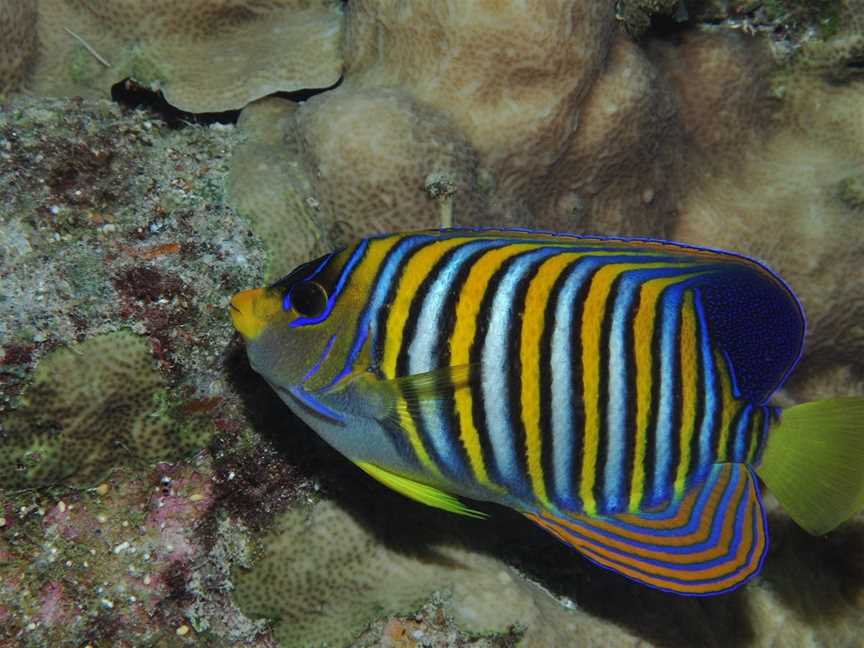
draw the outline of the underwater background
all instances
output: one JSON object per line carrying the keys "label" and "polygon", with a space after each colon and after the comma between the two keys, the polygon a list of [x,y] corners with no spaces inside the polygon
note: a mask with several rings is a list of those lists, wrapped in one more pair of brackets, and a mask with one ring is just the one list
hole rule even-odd
{"label": "underwater background", "polygon": [[781,405],[864,392],[864,3],[859,0],[402,0],[77,0],[0,0],[0,646],[544,647],[549,646],[864,646],[864,516],[823,537],[809,537],[767,497],[771,545],[762,575],[740,590],[712,599],[682,598],[645,588],[596,567],[514,513],[497,507],[488,521],[456,517],[415,504],[369,480],[299,421],[251,368],[226,313],[231,294],[278,278],[299,264],[368,233],[453,225],[506,225],[590,234],[658,237],[743,252],[771,265],[799,295],[809,318],[805,357],[776,401]]}

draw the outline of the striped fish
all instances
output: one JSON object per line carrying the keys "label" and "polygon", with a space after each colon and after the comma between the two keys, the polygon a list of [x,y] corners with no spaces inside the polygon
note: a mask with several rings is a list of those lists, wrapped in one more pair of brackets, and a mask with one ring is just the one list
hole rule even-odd
{"label": "striped fish", "polygon": [[680,594],[707,595],[735,589],[759,572],[769,541],[756,471],[804,529],[823,534],[864,507],[864,473],[814,488],[801,486],[818,474],[837,473],[839,461],[864,461],[864,441],[856,419],[864,413],[861,399],[825,401],[781,411],[768,402],[800,358],[805,329],[804,313],[790,288],[766,266],[740,255],[656,240],[597,238],[516,230],[451,229],[375,236],[301,266],[270,287],[238,293],[230,303],[233,322],[246,341],[249,360],[294,411],[334,447],[381,483],[425,504],[467,515],[484,515],[458,500],[465,497],[512,507],[599,565],[647,585]]}

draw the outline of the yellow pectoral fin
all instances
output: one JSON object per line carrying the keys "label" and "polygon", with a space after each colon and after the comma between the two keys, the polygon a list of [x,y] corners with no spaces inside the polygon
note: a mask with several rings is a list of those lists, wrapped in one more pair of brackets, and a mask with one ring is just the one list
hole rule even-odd
{"label": "yellow pectoral fin", "polygon": [[390,472],[372,464],[364,462],[355,462],[357,466],[373,478],[389,488],[411,499],[431,507],[437,508],[454,513],[480,519],[488,517],[485,513],[467,507],[455,497],[436,488]]}

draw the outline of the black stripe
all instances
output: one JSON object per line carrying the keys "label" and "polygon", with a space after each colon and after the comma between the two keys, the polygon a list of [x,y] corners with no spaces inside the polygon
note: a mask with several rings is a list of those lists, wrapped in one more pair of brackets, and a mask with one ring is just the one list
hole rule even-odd
{"label": "black stripe", "polygon": [[706,401],[704,392],[705,376],[704,358],[702,351],[700,325],[696,309],[695,301],[699,296],[694,290],[693,297],[693,316],[696,326],[695,356],[696,370],[695,408],[693,423],[694,429],[690,444],[690,462],[686,473],[685,488],[689,489],[691,485],[691,478],[701,474],[702,467],[700,463],[701,431],[704,419],[707,414],[706,407]]}
{"label": "black stripe", "polygon": [[611,330],[614,317],[614,305],[619,296],[620,287],[625,273],[621,273],[613,280],[606,298],[601,325],[599,349],[598,378],[598,425],[597,456],[594,470],[595,478],[593,489],[594,498],[599,512],[605,512],[607,507],[605,499],[605,468],[608,461],[608,443],[609,439],[608,418],[608,403],[611,396],[609,392],[609,365],[613,357],[609,352]]}
{"label": "black stripe", "polygon": [[[597,273],[603,268],[605,264],[601,264],[586,276],[574,295],[573,310],[571,320],[574,324],[570,332],[571,352],[571,363],[570,388],[573,396],[572,400],[575,409],[572,413],[573,437],[573,492],[570,497],[578,501],[581,488],[582,465],[584,460],[585,405],[582,374],[582,351],[581,326],[586,298],[591,285]],[[580,508],[584,506],[583,502],[579,501]],[[597,257],[588,257],[595,260]]]}
{"label": "black stripe", "polygon": [[553,396],[552,389],[552,361],[553,353],[552,342],[555,325],[555,317],[561,292],[565,283],[579,263],[579,258],[562,271],[550,289],[544,312],[544,327],[540,342],[540,421],[541,443],[541,464],[547,497],[559,506],[566,506],[566,501],[558,496],[558,490],[555,478],[554,457],[556,452],[564,452],[570,449],[553,448],[552,421]]}
{"label": "black stripe", "polygon": [[657,432],[660,398],[660,380],[662,373],[660,353],[661,345],[663,302],[667,288],[664,288],[659,294],[654,307],[651,345],[652,365],[652,377],[651,400],[646,431],[644,468],[645,476],[642,502],[640,507],[652,507],[660,503],[657,499],[656,469],[656,452]]}
{"label": "black stripe", "polygon": [[504,485],[494,457],[488,422],[487,405],[483,396],[482,384],[484,376],[482,372],[483,348],[490,324],[492,303],[500,284],[507,272],[519,256],[519,254],[504,261],[499,269],[493,275],[487,285],[481,301],[477,316],[475,336],[469,352],[470,363],[477,368],[476,377],[472,374],[472,402],[474,422],[480,442],[483,457],[490,480],[494,483]]}

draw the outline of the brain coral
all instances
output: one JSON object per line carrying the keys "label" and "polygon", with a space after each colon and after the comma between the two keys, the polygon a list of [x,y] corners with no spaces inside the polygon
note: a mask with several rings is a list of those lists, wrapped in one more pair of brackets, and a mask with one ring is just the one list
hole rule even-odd
{"label": "brain coral", "polygon": [[[234,204],[244,213],[278,213],[289,229],[316,218],[324,229],[313,237],[317,246],[321,235],[332,244],[374,231],[444,224],[505,224],[580,231],[663,234],[667,214],[673,209],[677,143],[675,106],[662,76],[648,58],[617,25],[611,2],[558,1],[447,3],[425,0],[410,3],[358,1],[347,4],[344,81],[339,87],[314,97],[288,113],[265,147],[247,149],[235,161]],[[267,181],[255,182],[255,169],[267,169]],[[295,248],[286,267],[306,257]]]}
{"label": "brain coral", "polygon": [[[36,39],[39,44],[38,60],[23,84],[30,90],[43,95],[108,96],[111,85],[129,77],[144,85],[162,89],[170,102],[181,109],[198,112],[212,112],[240,108],[255,99],[276,92],[328,86],[336,82],[340,73],[341,3],[337,0],[201,0],[179,3],[169,0],[40,0],[36,2],[14,2],[9,22],[3,22],[16,37],[13,41],[0,40],[0,66],[7,67],[19,57],[18,39]],[[29,5],[29,9],[15,14],[16,5]],[[13,81],[20,78],[20,73],[16,76],[5,75]]]}
{"label": "brain coral", "polygon": [[[484,522],[459,519],[405,502],[368,484],[370,500],[357,508],[365,488],[352,482],[352,511],[330,499],[280,515],[267,535],[259,537],[260,549],[251,569],[233,569],[234,599],[246,616],[271,619],[274,637],[283,648],[328,645],[332,646],[379,645],[356,640],[369,621],[392,614],[413,614],[425,600],[438,601],[447,617],[469,635],[499,635],[515,624],[523,630],[519,645],[528,648],[593,645],[621,648],[637,645],[656,646],[798,645],[802,636],[812,637],[813,645],[854,645],[864,616],[864,601],[861,597],[863,524],[851,523],[827,540],[808,536],[785,518],[770,517],[775,545],[763,576],[745,589],[728,596],[704,600],[675,597],[647,589],[592,566],[580,556],[528,524],[498,513]],[[810,556],[807,566],[799,564],[803,555]],[[524,572],[507,566],[516,563]]]}
{"label": "brain coral", "polygon": [[39,363],[31,384],[22,396],[22,407],[3,418],[4,435],[0,439],[0,488],[23,488],[63,482],[80,486],[91,485],[121,461],[136,460],[146,462],[176,458],[204,444],[207,428],[202,422],[187,419],[181,427],[170,416],[165,382],[155,367],[151,349],[146,339],[129,332],[121,331],[92,338],[80,344],[52,352]]}
{"label": "brain coral", "polygon": [[[506,632],[514,624],[531,627],[521,646],[541,648],[589,638],[604,623],[592,624],[586,614],[567,615],[561,605],[545,591],[519,577],[516,572],[498,560],[458,546],[440,545],[413,553],[389,545],[336,504],[325,500],[307,509],[299,509],[280,516],[271,532],[259,539],[263,550],[251,570],[234,570],[235,600],[246,615],[273,619],[273,633],[282,648],[304,648],[311,645],[348,646],[371,620],[384,615],[413,612],[437,590],[447,590],[446,609],[457,625],[470,634],[492,635]],[[631,642],[636,638],[619,632]]]}
{"label": "brain coral", "polygon": [[30,0],[8,0],[0,4],[0,97],[19,86],[27,75],[36,52],[36,30],[37,12],[34,3]]}

